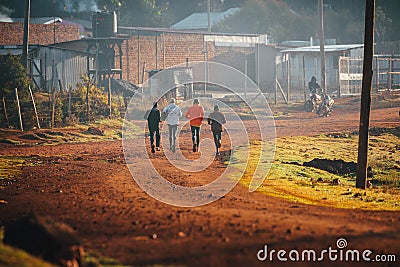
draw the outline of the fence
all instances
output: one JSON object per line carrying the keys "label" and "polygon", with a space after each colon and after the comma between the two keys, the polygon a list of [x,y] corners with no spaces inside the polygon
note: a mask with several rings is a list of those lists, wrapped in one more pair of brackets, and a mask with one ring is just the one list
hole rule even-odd
{"label": "fence", "polygon": [[28,90],[18,89],[18,93],[19,97],[17,99],[17,89],[15,95],[2,98],[0,108],[0,127],[22,129],[30,129],[35,127],[48,128],[57,127],[78,122],[89,122],[101,118],[110,117],[117,118],[123,116],[130,96],[123,95],[121,92],[114,92],[111,97],[111,104],[109,99],[108,90],[104,90],[91,85],[88,93],[85,86],[80,86],[73,90],[70,86],[68,91],[54,91],[51,93],[41,93],[37,92],[31,95]]}
{"label": "fence", "polygon": [[[400,58],[389,56],[378,55],[374,57],[372,88],[374,93],[377,93],[382,90],[394,90],[400,88]],[[358,95],[361,93],[363,72],[363,59],[358,59],[346,57],[339,57],[339,95],[343,96],[350,95]]]}

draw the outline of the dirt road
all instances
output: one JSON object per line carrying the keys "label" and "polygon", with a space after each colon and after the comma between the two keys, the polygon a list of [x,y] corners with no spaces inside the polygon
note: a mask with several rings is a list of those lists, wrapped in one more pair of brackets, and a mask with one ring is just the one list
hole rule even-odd
{"label": "dirt road", "polygon": [[[288,202],[258,193],[249,193],[247,188],[238,185],[222,199],[205,206],[193,208],[181,208],[168,205],[153,199],[137,186],[125,164],[121,140],[100,142],[67,144],[48,146],[18,146],[1,144],[0,154],[26,159],[29,164],[21,167],[21,174],[11,183],[0,189],[0,199],[6,200],[8,204],[0,204],[0,225],[31,212],[52,217],[72,226],[82,240],[85,248],[96,251],[105,256],[114,258],[125,264],[136,265],[163,264],[182,264],[188,266],[295,266],[294,262],[282,263],[277,259],[277,250],[284,249],[289,253],[290,249],[319,251],[330,248],[338,249],[336,241],[342,237],[348,242],[346,249],[373,250],[372,258],[379,254],[397,254],[397,263],[359,263],[354,266],[400,266],[400,212],[351,210],[314,206]],[[338,101],[334,114],[327,118],[317,118],[315,114],[302,112],[300,106],[287,110],[281,107],[275,110],[287,112],[285,116],[278,117],[275,122],[278,136],[305,135],[338,132],[352,132],[358,130],[358,103],[347,100]],[[151,160],[173,181],[182,181],[186,184],[204,184],[224,169],[224,164],[216,159],[206,171],[197,174],[179,173],[168,163],[159,151]],[[371,126],[387,127],[400,126],[399,107],[373,110],[371,114]],[[305,262],[297,265],[304,266],[347,266],[350,262],[330,261],[326,253],[324,262]],[[258,260],[257,253],[266,246],[269,250],[276,249],[272,262]],[[184,155],[190,155],[190,141],[181,145]],[[254,121],[246,121],[248,128],[255,127]],[[190,140],[189,133],[184,133],[185,140]]]}

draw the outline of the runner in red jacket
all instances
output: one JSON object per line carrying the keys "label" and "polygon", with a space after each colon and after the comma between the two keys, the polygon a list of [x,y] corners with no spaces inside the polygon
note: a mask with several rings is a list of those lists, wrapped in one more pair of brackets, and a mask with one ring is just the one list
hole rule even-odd
{"label": "runner in red jacket", "polygon": [[203,107],[199,104],[199,100],[198,99],[194,99],[193,106],[191,106],[186,112],[184,116],[190,120],[191,132],[192,132],[193,152],[194,152],[198,151],[200,140],[200,129],[204,116],[204,111]]}

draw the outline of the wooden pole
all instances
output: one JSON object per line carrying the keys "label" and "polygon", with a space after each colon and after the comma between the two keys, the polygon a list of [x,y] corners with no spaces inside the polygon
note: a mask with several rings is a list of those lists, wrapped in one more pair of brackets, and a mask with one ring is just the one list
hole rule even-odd
{"label": "wooden pole", "polygon": [[60,92],[63,91],[64,91],[63,84],[61,79],[58,79],[58,81]]}
{"label": "wooden pole", "polygon": [[291,81],[291,74],[290,67],[291,69],[290,60],[290,56],[291,55],[287,54],[288,55],[287,62],[287,95],[286,102],[289,103],[290,95],[290,88],[291,84],[289,83],[291,83],[290,79]]}
{"label": "wooden pole", "polygon": [[157,71],[158,69],[158,33],[156,33],[155,36],[155,65]]}
{"label": "wooden pole", "polygon": [[371,84],[373,73],[373,68],[374,38],[374,22],[375,0],[366,0],[365,21],[364,48],[363,76],[362,85],[361,101],[360,118],[359,133],[358,154],[356,187],[364,189],[366,188],[368,155],[368,134],[370,113],[371,97]]}
{"label": "wooden pole", "polygon": [[277,87],[279,87],[281,93],[284,100],[287,105],[288,103],[288,99],[287,99],[285,94],[278,80],[276,80]]}
{"label": "wooden pole", "polygon": [[375,74],[376,80],[376,93],[378,93],[380,88],[380,75],[379,58],[377,55],[376,60],[376,76]]}
{"label": "wooden pole", "polygon": [[10,126],[7,112],[5,99],[4,94],[2,98],[4,113],[7,125],[7,128],[11,127]]}
{"label": "wooden pole", "polygon": [[89,94],[90,80],[88,80],[87,84],[86,88],[87,86],[86,95],[86,120],[88,124],[90,118],[89,117],[90,108],[89,105]]}
{"label": "wooden pole", "polygon": [[326,93],[326,74],[325,70],[326,66],[325,61],[325,46],[324,41],[325,43],[324,36],[324,25],[323,6],[323,0],[319,0],[319,6],[320,26],[320,43],[321,71],[321,85],[324,93]]}
{"label": "wooden pole", "polygon": [[[276,106],[277,103],[277,99],[278,87],[277,82],[278,84],[277,74],[275,70],[274,85],[275,92],[274,97],[274,102]],[[275,66],[274,68],[276,68]]]}
{"label": "wooden pole", "polygon": [[68,116],[70,120],[72,116],[71,103],[72,105],[72,87],[70,84],[68,94]]}
{"label": "wooden pole", "polygon": [[211,5],[210,0],[207,1],[207,6],[208,22],[208,33],[211,33],[211,20],[210,16],[211,10]]}
{"label": "wooden pole", "polygon": [[277,67],[276,60],[275,58],[274,63],[274,87],[275,91],[274,100],[275,106],[277,103],[277,82],[278,78],[277,77],[277,70],[276,65]]}
{"label": "wooden pole", "polygon": [[166,54],[164,53],[166,53],[165,48],[165,34],[166,33],[162,32],[162,44],[163,60],[163,68],[165,69],[166,64],[165,62],[165,58]]}
{"label": "wooden pole", "polygon": [[25,68],[28,69],[28,62],[29,38],[29,34],[30,14],[30,0],[26,0],[25,14],[24,23],[23,44],[22,63]]}
{"label": "wooden pole", "polygon": [[18,90],[19,89],[15,88],[15,92],[17,105],[18,112],[20,125],[20,130],[23,131],[24,131],[23,126],[22,117],[20,105],[18,94]]}
{"label": "wooden pole", "polygon": [[55,126],[55,114],[56,98],[56,93],[55,86],[53,86],[52,89],[52,98],[51,115],[51,128],[54,128]]}
{"label": "wooden pole", "polygon": [[302,59],[303,75],[303,81],[304,97],[304,101],[308,100],[307,99],[306,90],[306,77],[305,62],[305,58],[303,54]]}
{"label": "wooden pole", "polygon": [[109,117],[111,120],[112,114],[112,99],[111,84],[111,78],[109,75],[108,80],[108,97],[109,113]]}
{"label": "wooden pole", "polygon": [[40,125],[38,116],[36,107],[32,91],[30,85],[28,87],[30,94],[33,105],[34,110],[36,118],[37,125],[38,129],[40,129]]}
{"label": "wooden pole", "polygon": [[[141,61],[140,52],[140,33],[141,32],[137,31],[137,50],[138,48],[137,55],[137,66],[138,74],[137,72],[138,76],[137,79],[138,81],[138,85],[140,82],[140,59]],[[141,87],[143,88],[143,84]]]}
{"label": "wooden pole", "polygon": [[248,69],[248,62],[246,58],[245,63],[244,69],[245,73],[244,88],[244,96],[246,100],[247,98],[247,81],[248,75],[247,71],[248,73],[247,67]]}
{"label": "wooden pole", "polygon": [[142,86],[143,88],[144,79],[146,68],[146,62],[145,60],[143,64],[142,75],[141,80]]}
{"label": "wooden pole", "polygon": [[388,69],[389,67],[388,74],[388,88],[390,92],[392,88],[392,76],[393,64],[393,60],[392,55],[390,58],[389,56],[388,63]]}
{"label": "wooden pole", "polygon": [[339,57],[338,64],[338,73],[337,78],[338,94],[338,98],[341,98],[341,80],[340,75],[342,71],[341,63],[342,61],[342,57]]}

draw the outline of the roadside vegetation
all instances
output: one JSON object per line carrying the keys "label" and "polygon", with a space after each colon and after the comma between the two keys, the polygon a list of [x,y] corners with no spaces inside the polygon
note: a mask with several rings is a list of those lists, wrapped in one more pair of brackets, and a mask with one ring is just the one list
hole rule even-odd
{"label": "roadside vegetation", "polygon": [[[303,165],[304,162],[308,162],[316,158],[322,159],[341,160],[348,162],[357,162],[357,155],[358,135],[348,133],[330,135],[287,137],[277,139],[275,159],[268,175],[263,184],[257,191],[268,195],[285,199],[290,201],[309,204],[331,206],[339,208],[385,210],[400,210],[400,165],[399,128],[387,129],[383,128],[370,137],[369,160],[369,165],[372,169],[373,177],[368,178],[369,189],[363,190],[355,188],[356,173],[342,175]],[[259,141],[251,141],[250,146],[250,156],[248,165],[240,183],[246,186],[250,184],[254,168],[259,160]],[[246,157],[243,149],[238,153],[237,157]],[[261,166],[266,163],[260,162]]]}

